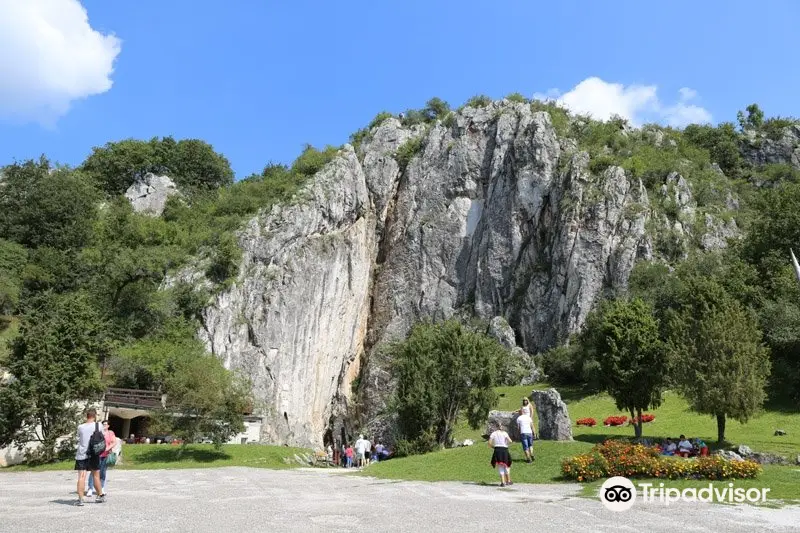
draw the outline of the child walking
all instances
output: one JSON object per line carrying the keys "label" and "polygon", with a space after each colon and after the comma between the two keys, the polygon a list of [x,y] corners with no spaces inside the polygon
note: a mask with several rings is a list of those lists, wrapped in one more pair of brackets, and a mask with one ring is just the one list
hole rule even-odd
{"label": "child walking", "polygon": [[509,447],[512,441],[508,433],[500,428],[499,428],[491,434],[488,442],[488,446],[493,449],[491,461],[491,467],[498,467],[498,472],[500,476],[500,487],[513,485],[509,474],[512,461],[509,451]]}

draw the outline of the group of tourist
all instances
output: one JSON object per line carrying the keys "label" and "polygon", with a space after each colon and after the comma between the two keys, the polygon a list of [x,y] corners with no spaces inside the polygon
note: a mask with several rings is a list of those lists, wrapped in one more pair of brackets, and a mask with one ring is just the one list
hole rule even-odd
{"label": "group of tourist", "polygon": [[[510,471],[512,460],[509,450],[510,444],[513,442],[507,431],[499,427],[489,436],[488,445],[493,451],[490,463],[493,468],[497,467],[500,478],[500,486],[503,487],[512,485]],[[516,422],[523,450],[527,463],[531,463],[535,458],[532,452],[533,441],[535,437],[535,426],[533,420],[533,407],[528,398],[523,398],[521,407],[517,413]]]}
{"label": "group of tourist", "polygon": [[658,448],[662,455],[671,456],[691,457],[704,456],[708,455],[709,449],[705,442],[698,438],[692,439],[688,439],[685,435],[681,435],[678,439],[667,438]]}
{"label": "group of tourist", "polygon": [[83,506],[85,497],[97,494],[95,501],[100,504],[105,501],[106,494],[105,490],[108,466],[116,463],[121,451],[122,442],[109,427],[109,423],[107,419],[101,423],[97,421],[97,413],[95,408],[89,408],[86,412],[86,422],[78,426],[77,433],[77,446],[74,469],[78,472],[77,489],[78,497],[77,506]]}
{"label": "group of tourist", "polygon": [[380,440],[376,442],[367,438],[362,434],[353,444],[348,443],[344,443],[340,445],[337,443],[335,447],[329,444],[327,448],[328,461],[337,466],[348,468],[368,466],[371,462],[377,462],[385,460],[389,458],[391,454],[389,447],[384,445]]}

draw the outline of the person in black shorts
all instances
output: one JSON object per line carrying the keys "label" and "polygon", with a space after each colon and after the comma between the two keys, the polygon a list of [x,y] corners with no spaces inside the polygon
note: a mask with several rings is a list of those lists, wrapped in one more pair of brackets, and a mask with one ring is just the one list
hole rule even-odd
{"label": "person in black shorts", "polygon": [[[95,487],[101,487],[99,491],[102,491],[102,486],[100,478],[100,458],[98,454],[92,454],[89,449],[91,437],[99,425],[96,421],[96,410],[90,407],[86,412],[86,422],[78,426],[77,431],[77,436],[78,440],[76,454],[75,469],[78,473],[77,489],[78,495],[78,506],[84,506],[84,492],[87,481],[87,475],[90,471],[93,478]],[[100,504],[105,501],[105,493],[99,492],[95,501]]]}

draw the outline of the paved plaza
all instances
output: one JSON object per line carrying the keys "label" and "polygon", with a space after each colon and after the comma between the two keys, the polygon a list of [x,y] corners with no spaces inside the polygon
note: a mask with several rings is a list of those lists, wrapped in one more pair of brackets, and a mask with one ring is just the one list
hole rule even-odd
{"label": "paved plaza", "polygon": [[339,470],[275,470],[237,468],[142,471],[110,470],[107,502],[102,504],[88,503],[83,507],[76,507],[74,472],[0,473],[0,532],[160,531],[225,532],[264,531],[376,532],[395,531],[645,531],[713,532],[800,531],[800,506],[777,509],[695,503],[664,505],[638,503],[630,510],[619,514],[604,509],[598,500],[578,497],[578,485],[516,485],[504,488],[457,482],[397,482],[358,476]]}

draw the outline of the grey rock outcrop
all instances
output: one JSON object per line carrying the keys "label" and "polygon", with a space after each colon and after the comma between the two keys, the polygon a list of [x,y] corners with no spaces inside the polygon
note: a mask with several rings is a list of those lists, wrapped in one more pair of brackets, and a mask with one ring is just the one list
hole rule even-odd
{"label": "grey rock outcrop", "polygon": [[784,127],[777,138],[773,138],[765,134],[751,130],[744,131],[746,138],[741,147],[743,155],[748,161],[757,166],[769,164],[787,164],[800,169],[800,124]]}
{"label": "grey rock outcrop", "polygon": [[180,194],[174,182],[168,176],[158,176],[152,173],[148,173],[141,178],[136,180],[125,192],[125,196],[131,203],[135,212],[145,214],[152,216],[160,216],[163,212],[168,198],[176,194]]}
{"label": "grey rock outcrop", "polygon": [[716,455],[719,455],[726,459],[730,461],[743,461],[744,459],[737,453],[733,451],[727,450],[719,450],[713,453]]}
{"label": "grey rock outcrop", "polygon": [[516,343],[514,330],[503,317],[497,316],[490,321],[487,334],[497,340],[504,347],[509,350],[509,357],[504,369],[502,369],[502,384],[513,385],[528,385],[536,382],[541,377],[541,372],[536,366],[533,357],[522,349]]}
{"label": "grey rock outcrop", "polygon": [[[499,333],[502,342],[520,356],[547,349],[579,329],[599,297],[625,288],[635,260],[655,249],[644,228],[652,210],[643,184],[615,165],[597,173],[589,170],[589,155],[570,140],[558,139],[549,115],[524,104],[505,102],[478,108],[466,107],[445,123],[407,128],[392,117],[375,126],[356,152],[349,144],[288,203],[259,214],[238,234],[243,253],[238,278],[205,309],[202,339],[227,366],[242,371],[252,379],[263,417],[262,442],[320,447],[323,437],[350,438],[361,427],[375,436],[388,436],[394,417],[385,407],[393,389],[384,345],[404,337],[416,321],[467,315],[489,321],[499,317],[509,325]],[[396,152],[412,140],[419,140],[420,150],[401,168]],[[693,208],[688,187],[673,175],[675,198]],[[554,438],[564,438],[571,427],[567,418],[554,428]]]}
{"label": "grey rock outcrop", "polygon": [[573,440],[571,428],[572,424],[568,414],[568,410],[566,405],[561,399],[560,395],[557,390],[552,388],[545,391],[535,390],[531,392],[531,399],[536,408],[538,417],[538,438],[546,440],[571,441]]}
{"label": "grey rock outcrop", "polygon": [[239,236],[243,256],[239,277],[230,289],[218,295],[213,305],[205,310],[201,336],[211,351],[223,360],[227,367],[240,370],[253,381],[255,397],[263,404],[262,442],[319,447],[339,398],[346,400],[351,394],[351,383],[358,374],[367,329],[370,277],[375,251],[375,221],[369,208],[369,197],[361,165],[349,144],[337,159],[320,172],[295,200],[252,219]]}
{"label": "grey rock outcrop", "polygon": [[484,436],[488,437],[494,431],[500,429],[505,430],[514,441],[519,441],[519,431],[516,423],[516,419],[519,415],[518,411],[507,411],[493,410],[489,412],[487,420]]}

